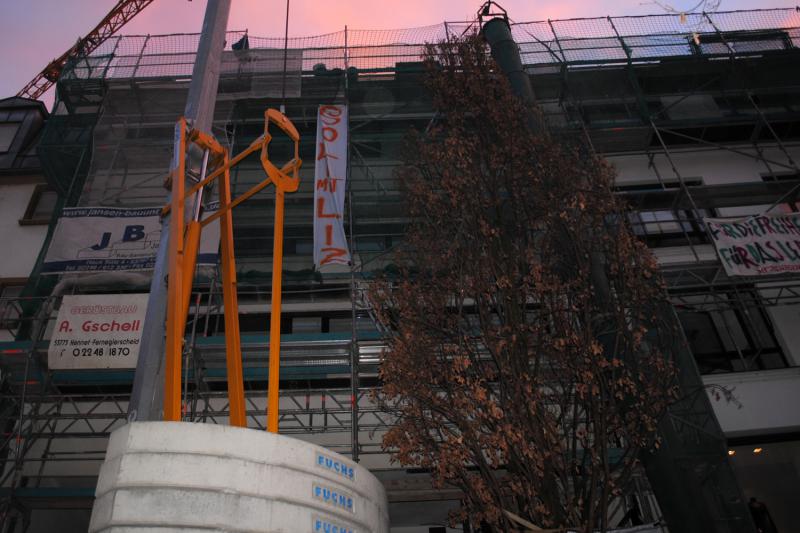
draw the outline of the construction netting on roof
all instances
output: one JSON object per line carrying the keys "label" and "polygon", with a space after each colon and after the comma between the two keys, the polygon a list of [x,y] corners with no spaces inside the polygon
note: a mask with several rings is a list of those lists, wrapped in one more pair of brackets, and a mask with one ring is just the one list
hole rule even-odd
{"label": "construction netting on roof", "polygon": [[[151,206],[163,201],[162,177],[171,157],[173,120],[183,109],[199,40],[198,34],[111,37],[88,57],[77,59],[65,73],[66,80],[83,82],[70,97],[88,102],[86,85],[105,79],[95,115],[86,117],[92,123],[75,127],[86,136],[91,130],[91,157],[80,193],[79,205],[106,205]],[[235,31],[227,34],[215,121],[215,136],[226,139],[237,103],[252,98],[294,98],[302,96],[315,101],[331,101],[343,95],[344,73],[348,67],[361,72],[400,72],[402,64],[418,63],[425,45],[477,30],[478,23],[446,23],[416,28],[393,30],[368,30],[348,29],[323,35],[287,39],[259,37]],[[511,23],[512,33],[522,52],[523,63],[530,66],[570,63],[633,60],[701,53],[729,54],[730,48],[748,52],[800,46],[800,11],[793,8],[701,14],[590,18]],[[351,95],[355,105],[383,112],[391,108],[393,95],[380,87],[354,88]],[[75,137],[69,131],[54,141],[60,149],[64,144],[64,136]],[[63,172],[65,182],[73,179],[73,172]],[[132,79],[144,80],[145,85],[127,83]],[[63,87],[62,96],[70,98],[69,87]],[[80,151],[71,150],[61,158]]]}
{"label": "construction netting on roof", "polygon": [[529,65],[548,63],[593,62],[628,60],[628,54],[632,60],[644,60],[657,57],[683,56],[695,54],[726,55],[732,51],[742,53],[800,47],[800,11],[794,8],[741,11],[595,18],[581,18],[512,24],[512,34],[521,49],[523,63]]}
{"label": "construction netting on roof", "polygon": [[[725,12],[564,19],[529,22],[511,22],[512,34],[521,49],[523,63],[529,66],[576,62],[607,62],[700,54],[749,53],[800,46],[800,11],[795,8],[784,8]],[[222,75],[248,73],[287,73],[288,78],[304,72],[334,71],[351,67],[365,72],[392,71],[400,64],[419,61],[425,45],[477,30],[477,22],[447,22],[439,24],[409,29],[375,30],[345,29],[341,31],[309,37],[276,38],[247,35],[247,45],[243,46],[244,31],[228,31],[222,69]],[[190,77],[200,34],[112,36],[87,58],[75,62],[65,75],[74,78],[177,78]]]}
{"label": "construction netting on roof", "polygon": [[[394,67],[397,62],[419,62],[424,43],[441,41],[447,37],[447,25],[440,24],[421,28],[398,30],[347,30],[311,37],[273,38],[247,35],[247,49],[233,49],[245,36],[244,32],[228,31],[221,70],[222,76],[241,73],[243,68],[259,72],[306,72],[342,69],[352,67],[362,70],[383,70]],[[77,62],[70,71],[69,75],[76,78],[170,78],[191,76],[195,54],[199,41],[199,34],[173,34],[148,36],[117,36],[110,38],[87,58]]]}

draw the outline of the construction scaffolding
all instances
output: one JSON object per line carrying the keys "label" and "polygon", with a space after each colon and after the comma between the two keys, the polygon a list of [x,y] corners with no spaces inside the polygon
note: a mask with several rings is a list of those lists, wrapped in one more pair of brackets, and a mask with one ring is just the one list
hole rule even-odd
{"label": "construction scaffolding", "polygon": [[[800,300],[800,277],[787,274],[758,279],[726,276],[703,224],[703,217],[798,209],[800,137],[800,11],[793,8],[720,13],[554,20],[510,24],[541,107],[550,125],[580,135],[620,168],[619,194],[629,202],[631,228],[654,249],[699,369],[709,373],[781,368],[790,364],[774,328]],[[381,437],[394,420],[374,399],[382,341],[363,294],[373,275],[392,269],[392,252],[402,241],[406,219],[401,187],[394,175],[408,128],[424,130],[435,117],[422,83],[424,45],[478,30],[477,22],[452,22],[408,30],[351,30],[305,38],[275,39],[228,32],[212,132],[233,154],[244,150],[263,130],[263,109],[282,106],[301,134],[300,158],[313,160],[317,105],[346,102],[350,109],[350,153],[347,228],[354,260],[353,272],[321,275],[312,265],[313,164],[301,170],[300,190],[286,200],[280,427],[282,432],[311,439],[373,467],[387,467]],[[70,206],[152,207],[164,204],[163,180],[172,154],[174,121],[182,113],[199,35],[182,34],[162,36],[113,36],[87,57],[76,58],[65,68],[39,153],[48,179]],[[3,531],[17,531],[34,509],[89,508],[108,433],[125,423],[133,370],[69,371],[47,369],[47,345],[62,297],[69,293],[119,291],[115,286],[52,288],[68,277],[40,276],[36,269],[23,298],[0,302],[9,341],[0,343],[2,442],[0,446]],[[246,411],[249,427],[265,428],[267,327],[271,269],[273,197],[257,195],[234,214]],[[183,420],[227,423],[224,326],[219,268],[200,267],[192,292],[184,365]],[[702,402],[706,392],[698,378],[686,399],[681,435],[724,447],[723,435]],[[262,179],[258,162],[244,162],[232,171],[232,195],[241,194]],[[735,158],[749,174],[726,179],[704,175],[703,168]],[[721,332],[716,346],[701,343],[705,327]],[[288,154],[291,146],[276,141],[270,150]],[[654,502],[644,512],[655,519],[659,512]],[[231,49],[246,36],[249,48]]]}

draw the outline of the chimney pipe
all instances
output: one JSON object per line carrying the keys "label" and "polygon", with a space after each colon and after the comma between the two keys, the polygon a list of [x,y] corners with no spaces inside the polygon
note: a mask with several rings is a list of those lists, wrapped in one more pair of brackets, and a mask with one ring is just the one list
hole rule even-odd
{"label": "chimney pipe", "polygon": [[522,102],[526,107],[531,108],[529,123],[535,133],[545,133],[546,129],[540,118],[532,109],[536,102],[535,95],[528,75],[523,68],[517,43],[513,39],[507,17],[496,17],[483,24],[482,31],[484,37],[490,48],[492,57],[506,76],[510,84],[512,91]]}

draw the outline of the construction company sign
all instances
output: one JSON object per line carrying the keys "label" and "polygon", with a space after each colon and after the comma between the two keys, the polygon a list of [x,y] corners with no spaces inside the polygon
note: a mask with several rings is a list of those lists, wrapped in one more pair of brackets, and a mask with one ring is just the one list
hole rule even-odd
{"label": "construction company sign", "polygon": [[136,368],[144,319],[148,301],[148,294],[120,294],[118,295],[90,295],[64,296],[60,307],[48,350],[48,365],[49,369],[120,368]]}
{"label": "construction company sign", "polygon": [[[160,215],[161,208],[122,208],[86,207],[64,209],[56,227],[44,261],[43,273],[118,271],[148,270],[153,268],[162,230]],[[216,264],[219,241],[219,224],[209,224],[203,232],[197,264]]]}
{"label": "construction company sign", "polygon": [[348,126],[347,107],[343,105],[321,105],[318,109],[314,190],[314,264],[320,270],[333,265],[349,265],[350,259],[344,228],[343,220],[347,165],[347,144]]}
{"label": "construction company sign", "polygon": [[789,272],[800,272],[800,213],[792,213],[777,215],[761,215],[735,219],[722,219],[706,218],[704,221],[712,238],[718,254],[727,274],[734,276],[756,276]]}

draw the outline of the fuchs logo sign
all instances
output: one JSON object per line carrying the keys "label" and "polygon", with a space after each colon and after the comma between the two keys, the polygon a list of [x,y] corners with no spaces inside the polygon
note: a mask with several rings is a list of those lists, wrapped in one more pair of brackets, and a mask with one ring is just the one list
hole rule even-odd
{"label": "fuchs logo sign", "polygon": [[313,484],[312,493],[313,497],[327,504],[342,510],[354,512],[354,498],[348,493],[339,489],[315,483]]}
{"label": "fuchs logo sign", "polygon": [[356,530],[347,524],[335,519],[316,517],[312,517],[312,529],[313,533],[356,533]]}
{"label": "fuchs logo sign", "polygon": [[148,301],[148,294],[122,294],[118,295],[89,295],[63,296],[48,350],[48,368],[53,369],[112,368],[136,368],[142,331],[141,330]]}
{"label": "fuchs logo sign", "polygon": [[[160,207],[135,209],[94,207],[96,208],[70,208],[64,210],[58,222],[46,255],[43,267],[43,273],[149,270],[153,268],[161,236]],[[203,231],[197,264],[216,264],[219,241],[219,225],[211,224]]]}
{"label": "fuchs logo sign", "polygon": [[316,465],[331,471],[352,481],[355,479],[355,471],[353,466],[348,465],[344,462],[333,458],[318,452],[316,455]]}

